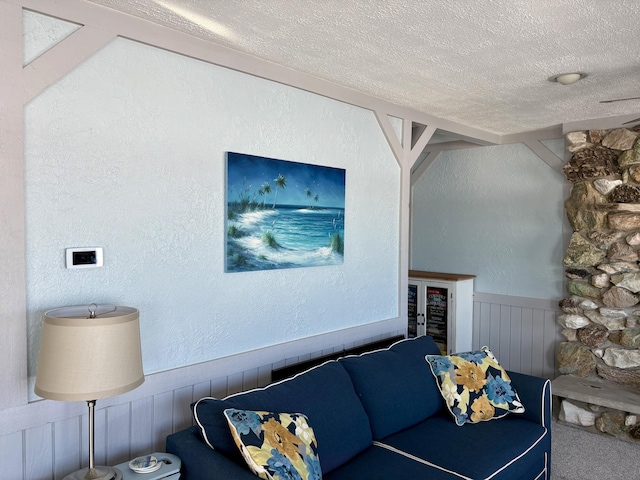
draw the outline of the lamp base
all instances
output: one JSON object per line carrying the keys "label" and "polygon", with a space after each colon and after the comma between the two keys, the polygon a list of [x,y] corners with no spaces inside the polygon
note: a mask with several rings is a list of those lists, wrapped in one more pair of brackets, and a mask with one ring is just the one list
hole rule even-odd
{"label": "lamp base", "polygon": [[102,466],[97,466],[92,469],[85,468],[72,473],[65,477],[64,480],[122,480],[122,474],[120,470],[114,467]]}

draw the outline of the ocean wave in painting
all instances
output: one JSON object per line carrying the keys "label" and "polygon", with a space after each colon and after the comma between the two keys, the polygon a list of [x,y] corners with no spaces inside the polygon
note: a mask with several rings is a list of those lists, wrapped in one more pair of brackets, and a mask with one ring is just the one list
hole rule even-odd
{"label": "ocean wave in painting", "polygon": [[227,222],[227,271],[243,271],[343,264],[344,210],[337,208],[309,208],[297,206],[277,206],[277,208],[261,209],[236,215]]}

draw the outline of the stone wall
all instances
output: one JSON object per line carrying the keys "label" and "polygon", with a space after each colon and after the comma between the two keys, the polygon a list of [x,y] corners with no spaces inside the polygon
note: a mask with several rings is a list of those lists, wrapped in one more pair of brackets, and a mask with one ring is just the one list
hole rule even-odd
{"label": "stone wall", "polygon": [[[560,372],[583,378],[597,378],[640,392],[640,140],[640,127],[630,129],[596,130],[573,132],[566,135],[567,145],[572,157],[564,166],[565,177],[572,183],[571,195],[565,202],[565,210],[573,231],[563,262],[567,279],[566,287],[570,296],[560,302],[561,314],[558,319],[567,341],[560,344],[557,359]],[[583,405],[565,400],[560,411],[561,419],[582,425],[595,425],[599,430],[619,436],[640,439],[640,426],[638,416],[609,410],[593,405]]]}

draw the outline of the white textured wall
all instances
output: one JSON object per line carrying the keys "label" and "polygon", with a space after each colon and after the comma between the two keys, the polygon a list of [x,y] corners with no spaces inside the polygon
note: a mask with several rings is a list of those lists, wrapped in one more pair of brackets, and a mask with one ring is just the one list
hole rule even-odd
{"label": "white textured wall", "polygon": [[[562,283],[564,179],[521,143],[443,152],[413,187],[412,202],[411,269],[471,274],[477,275],[474,285],[475,291],[489,293],[545,299],[558,299],[563,297]],[[554,140],[545,144],[562,158],[563,140]]]}
{"label": "white textured wall", "polygon": [[[71,304],[112,303],[140,308],[145,373],[151,373],[273,344],[398,316],[399,170],[372,112],[124,39],[117,39],[30,103],[25,109],[26,251],[30,375],[34,376],[42,312],[48,309]],[[234,151],[346,169],[345,265],[243,273],[224,274],[224,151]],[[64,266],[64,248],[84,246],[103,246],[106,266],[96,269],[67,270]]]}

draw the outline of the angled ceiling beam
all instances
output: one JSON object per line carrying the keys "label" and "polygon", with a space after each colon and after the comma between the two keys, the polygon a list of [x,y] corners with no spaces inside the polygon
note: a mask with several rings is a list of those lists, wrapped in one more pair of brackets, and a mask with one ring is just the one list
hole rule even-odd
{"label": "angled ceiling beam", "polygon": [[434,134],[437,128],[433,126],[427,126],[422,132],[411,149],[409,157],[409,168],[413,168],[420,155],[422,154],[427,144]]}
{"label": "angled ceiling beam", "polygon": [[463,140],[453,140],[455,141],[436,143],[426,146],[425,151],[430,152],[438,152],[450,150],[473,148],[479,147],[488,146],[487,144],[481,144]]}
{"label": "angled ceiling beam", "polygon": [[430,151],[432,152],[427,152],[422,161],[418,165],[411,173],[410,184],[412,188],[415,184],[427,170],[435,161],[438,157],[442,151]]}
{"label": "angled ceiling beam", "polygon": [[375,110],[374,113],[376,118],[391,149],[394,156],[400,167],[402,167],[403,159],[404,157],[403,148],[399,139],[389,120],[389,116],[385,113]]}
{"label": "angled ceiling beam", "polygon": [[550,167],[560,175],[564,176],[563,169],[564,164],[561,158],[554,153],[547,147],[539,141],[525,141],[524,144],[530,149]]}
{"label": "angled ceiling beam", "polygon": [[500,139],[500,144],[507,144],[524,143],[527,141],[533,141],[554,139],[563,137],[563,129],[561,124],[556,125],[541,129],[524,132],[513,134],[502,135]]}
{"label": "angled ceiling beam", "polygon": [[406,162],[407,168],[411,169],[415,164],[419,157],[423,152],[427,144],[437,129],[435,126],[429,126],[422,128],[420,134],[415,139],[413,133],[414,133],[413,124],[410,120],[403,119],[402,142],[399,138],[392,126],[388,114],[378,111],[374,111],[375,116],[392,151],[397,161],[402,168]]}
{"label": "angled ceiling beam", "polygon": [[116,37],[115,33],[89,26],[83,26],[30,63],[23,68],[23,104],[27,103],[49,86],[56,82],[110,41]]}

